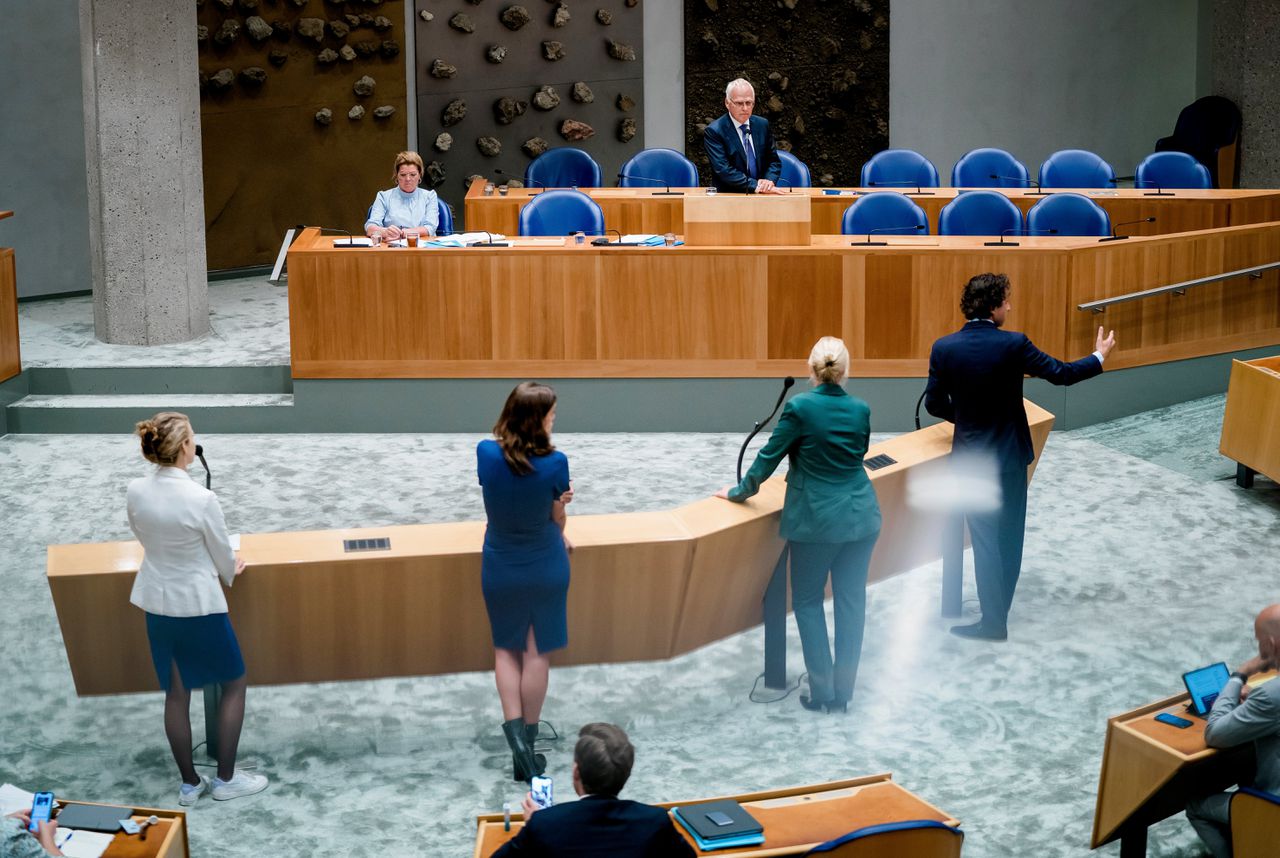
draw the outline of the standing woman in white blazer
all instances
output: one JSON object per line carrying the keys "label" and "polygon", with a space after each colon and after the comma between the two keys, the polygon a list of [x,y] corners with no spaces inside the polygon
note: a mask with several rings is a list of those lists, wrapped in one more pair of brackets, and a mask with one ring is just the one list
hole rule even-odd
{"label": "standing woman in white blazer", "polygon": [[219,579],[230,587],[245,565],[234,554],[216,495],[191,480],[186,470],[195,457],[195,436],[186,415],[166,411],[136,425],[144,458],[159,466],[153,474],[131,481],[127,494],[128,523],[145,550],[129,601],[144,610],[153,663],[161,686],[166,692],[164,728],[182,778],[178,803],[189,807],[209,788],[209,781],[195,771],[189,710],[191,689],[217,683],[223,692],[218,712],[218,764],[211,795],[218,801],[259,793],[269,785],[266,777],[234,768],[243,720],[246,688],[245,668]]}

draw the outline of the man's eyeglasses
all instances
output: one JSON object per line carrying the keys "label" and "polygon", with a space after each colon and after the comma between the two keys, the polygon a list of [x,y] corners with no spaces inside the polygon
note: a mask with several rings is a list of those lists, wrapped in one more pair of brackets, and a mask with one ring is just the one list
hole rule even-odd
{"label": "man's eyeglasses", "polygon": [[748,108],[754,106],[754,99],[748,99],[746,100],[731,100],[730,103],[740,108]]}

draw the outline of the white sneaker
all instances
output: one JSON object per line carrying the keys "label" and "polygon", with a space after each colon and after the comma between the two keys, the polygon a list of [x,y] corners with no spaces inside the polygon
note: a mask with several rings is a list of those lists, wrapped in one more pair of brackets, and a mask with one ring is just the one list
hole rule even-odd
{"label": "white sneaker", "polygon": [[196,803],[199,797],[205,793],[209,787],[209,779],[203,775],[199,775],[199,784],[193,785],[182,783],[178,800],[179,805],[184,806],[190,806]]}
{"label": "white sneaker", "polygon": [[214,779],[212,787],[212,795],[215,800],[222,801],[252,795],[262,791],[268,787],[269,781],[265,776],[241,770],[236,770],[231,780],[225,782],[219,778]]}

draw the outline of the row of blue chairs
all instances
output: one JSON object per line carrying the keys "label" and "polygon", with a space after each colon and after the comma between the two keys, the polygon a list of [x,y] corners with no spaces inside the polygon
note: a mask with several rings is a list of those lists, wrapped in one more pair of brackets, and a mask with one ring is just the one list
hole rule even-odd
{"label": "row of blue chairs", "polygon": [[[951,186],[1027,188],[1033,184],[1026,167],[1007,151],[995,148],[978,148],[967,153],[952,167]],[[567,146],[549,150],[530,163],[526,170],[526,184],[537,188],[601,187],[601,167],[584,151]],[[1118,180],[1113,166],[1094,153],[1077,149],[1056,151],[1041,165],[1037,184],[1046,188],[1113,188]],[[619,173],[619,187],[639,187],[666,184],[677,187],[694,187],[700,184],[696,166],[681,153],[671,149],[657,148],[642,150],[625,163]],[[937,168],[920,153],[907,149],[888,149],[876,154],[861,167],[860,186],[939,187]],[[1180,188],[1212,188],[1209,170],[1189,154],[1165,150],[1148,156],[1135,169],[1134,182],[1141,187]],[[779,149],[782,165],[781,186],[811,187],[810,168],[790,153]]]}
{"label": "row of blue chairs", "polygon": [[[1047,195],[1028,211],[1025,222],[1021,211],[1007,196],[995,191],[973,190],[962,192],[941,210],[939,217],[939,234],[975,236],[1054,234],[1068,236],[1105,236],[1113,234],[1108,213],[1085,195],[1067,192]],[[535,195],[520,209],[518,227],[521,236],[561,236],[577,231],[600,236],[605,230],[602,208],[586,194],[575,190],[549,190]],[[841,231],[848,235],[876,233],[891,234],[929,234],[929,224],[924,210],[907,195],[887,191],[864,194],[844,211]]]}

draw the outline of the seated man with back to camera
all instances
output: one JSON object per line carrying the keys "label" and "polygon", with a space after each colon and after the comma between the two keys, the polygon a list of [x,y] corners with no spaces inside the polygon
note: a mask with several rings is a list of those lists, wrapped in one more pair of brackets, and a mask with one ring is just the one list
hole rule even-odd
{"label": "seated man with back to camera", "polygon": [[[1256,770],[1252,787],[1272,793],[1280,793],[1280,676],[1253,688],[1248,687],[1249,676],[1280,667],[1280,604],[1272,604],[1257,615],[1254,626],[1258,655],[1246,661],[1233,673],[1215,701],[1208,716],[1205,731],[1205,743],[1213,748],[1226,749],[1252,742],[1255,748]],[[1189,802],[1186,811],[1188,819],[1215,858],[1231,858],[1230,806],[1233,793],[1222,791]]]}
{"label": "seated man with back to camera", "polygon": [[704,147],[710,163],[713,187],[724,192],[769,194],[783,193],[775,185],[781,174],[781,163],[768,120],[752,115],[755,102],[755,92],[750,82],[740,78],[727,84],[725,99],[726,114],[707,125],[704,131]]}
{"label": "seated man with back to camera", "polygon": [[511,858],[515,856],[608,856],[614,858],[693,858],[695,851],[675,829],[667,812],[662,809],[617,797],[630,775],[634,759],[634,749],[624,731],[615,725],[597,722],[582,726],[574,752],[573,787],[581,799],[540,809],[529,794],[522,803],[526,823],[515,837],[493,854],[493,858]]}

